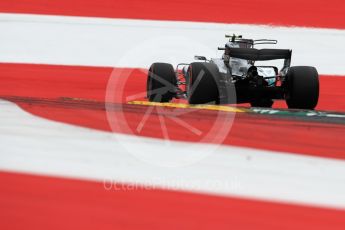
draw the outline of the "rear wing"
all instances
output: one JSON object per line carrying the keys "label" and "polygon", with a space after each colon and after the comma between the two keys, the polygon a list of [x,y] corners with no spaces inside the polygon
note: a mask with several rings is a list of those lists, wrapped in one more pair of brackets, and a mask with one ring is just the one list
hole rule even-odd
{"label": "rear wing", "polygon": [[287,60],[291,59],[292,52],[291,50],[283,49],[265,49],[245,48],[229,48],[229,53],[230,57],[238,58],[253,61],[263,61],[270,60],[283,59]]}

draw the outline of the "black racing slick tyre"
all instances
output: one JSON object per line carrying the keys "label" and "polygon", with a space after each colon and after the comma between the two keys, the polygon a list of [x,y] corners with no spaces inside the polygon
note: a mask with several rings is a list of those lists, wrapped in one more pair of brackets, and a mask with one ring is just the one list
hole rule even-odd
{"label": "black racing slick tyre", "polygon": [[170,102],[174,97],[176,95],[177,81],[174,69],[172,65],[167,63],[153,63],[150,68],[148,73],[147,82],[147,97],[150,102]]}
{"label": "black racing slick tyre", "polygon": [[316,68],[307,66],[298,66],[294,67],[291,67],[288,72],[286,76],[286,83],[285,81],[286,88],[286,92],[285,96],[286,102],[289,108],[296,109],[314,109],[318,103],[319,93],[319,77]]}
{"label": "black racing slick tyre", "polygon": [[189,104],[219,104],[219,93],[217,81],[220,79],[220,74],[218,68],[215,64],[211,63],[203,62],[195,62],[190,64],[189,68],[189,72],[188,76],[189,78],[187,81],[187,95]]}

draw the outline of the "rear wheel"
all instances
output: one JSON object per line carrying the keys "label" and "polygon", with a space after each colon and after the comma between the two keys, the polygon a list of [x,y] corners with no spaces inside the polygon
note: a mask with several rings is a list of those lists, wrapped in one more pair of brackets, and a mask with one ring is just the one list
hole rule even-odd
{"label": "rear wheel", "polygon": [[170,102],[174,97],[176,95],[177,81],[174,69],[172,65],[167,63],[153,63],[150,68],[148,73],[147,84],[147,97],[149,101],[154,102]]}
{"label": "rear wheel", "polygon": [[285,96],[286,102],[289,108],[300,109],[314,109],[318,103],[319,93],[319,79],[317,70],[313,67],[305,66],[298,66],[296,67],[291,67],[288,72],[286,78],[286,82],[284,83],[286,88],[286,92]]}
{"label": "rear wheel", "polygon": [[195,62],[190,64],[189,69],[189,77],[187,85],[187,92],[188,100],[189,104],[219,104],[219,93],[217,81],[220,77],[220,74],[218,68],[215,64],[211,63],[201,62]]}

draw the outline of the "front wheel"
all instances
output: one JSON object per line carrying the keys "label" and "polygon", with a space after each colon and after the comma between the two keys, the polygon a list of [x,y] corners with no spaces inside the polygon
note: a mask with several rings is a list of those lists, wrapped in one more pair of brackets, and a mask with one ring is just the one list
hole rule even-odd
{"label": "front wheel", "polygon": [[284,83],[286,92],[285,95],[286,102],[289,108],[296,109],[314,109],[318,103],[319,93],[319,77],[316,68],[307,66],[298,66],[294,67],[291,67],[286,75],[286,79]]}
{"label": "front wheel", "polygon": [[201,62],[195,62],[190,64],[188,73],[187,92],[188,100],[189,104],[219,104],[220,100],[219,99],[219,93],[217,81],[219,80],[220,74],[218,68],[215,64],[211,63]]}
{"label": "front wheel", "polygon": [[173,99],[176,94],[177,85],[177,81],[174,69],[172,65],[167,63],[155,63],[151,65],[148,73],[147,84],[147,97],[149,101],[154,102],[169,102]]}

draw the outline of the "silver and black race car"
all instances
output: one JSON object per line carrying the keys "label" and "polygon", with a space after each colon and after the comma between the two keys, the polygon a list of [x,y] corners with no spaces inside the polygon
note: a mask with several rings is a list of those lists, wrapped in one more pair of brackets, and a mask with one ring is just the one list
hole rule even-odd
{"label": "silver and black race car", "polygon": [[[175,69],[171,64],[165,63],[153,63],[149,69],[147,81],[147,97],[149,101],[158,102],[169,102],[174,98],[183,98],[187,99],[189,104],[222,104],[249,103],[254,107],[272,107],[274,100],[285,99],[289,108],[300,109],[314,109],[318,103],[319,91],[319,80],[318,73],[315,67],[305,66],[290,67],[292,51],[288,49],[257,49],[253,46],[264,44],[277,44],[277,40],[261,39],[257,40],[249,39],[245,39],[241,36],[231,35],[226,35],[229,40],[224,47],[217,48],[224,51],[222,58],[216,58],[208,59],[203,56],[195,56],[196,62],[187,64],[182,62]],[[255,65],[259,61],[277,60],[282,58],[285,62],[280,70],[275,66]]]}

